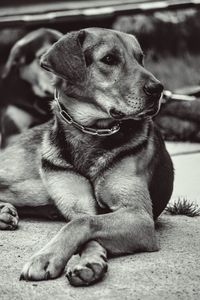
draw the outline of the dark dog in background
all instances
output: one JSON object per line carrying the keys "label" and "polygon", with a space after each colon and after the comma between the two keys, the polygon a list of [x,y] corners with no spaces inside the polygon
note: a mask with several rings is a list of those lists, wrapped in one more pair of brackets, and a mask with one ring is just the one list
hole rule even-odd
{"label": "dark dog in background", "polygon": [[78,251],[81,255],[80,262],[67,271],[68,280],[74,285],[89,285],[101,279],[107,270],[107,254],[118,255],[143,251],[158,251],[154,222],[168,204],[173,188],[173,166],[163,141],[152,120],[159,110],[163,86],[143,65],[143,53],[137,40],[131,35],[107,29],[90,28],[67,34],[56,43],[42,56],[41,66],[53,74],[56,91],[52,105],[54,117],[51,121],[33,128],[18,136],[17,141],[0,152],[0,229],[16,229],[18,222],[18,215],[15,207],[30,206],[35,207],[54,203],[68,223],[52,240],[30,259],[23,269],[21,279],[30,280],[43,280],[57,277],[61,274],[72,255]]}
{"label": "dark dog in background", "polygon": [[43,28],[32,32],[31,32],[15,43],[11,50],[7,61],[1,74],[0,83],[1,98],[0,103],[0,130],[2,139],[1,144],[2,148],[6,146],[13,136],[35,125],[40,124],[49,120],[51,113],[49,105],[49,101],[53,96],[53,90],[50,83],[51,75],[40,67],[39,63],[41,55],[45,53],[45,51],[63,35],[59,32],[51,29]]}

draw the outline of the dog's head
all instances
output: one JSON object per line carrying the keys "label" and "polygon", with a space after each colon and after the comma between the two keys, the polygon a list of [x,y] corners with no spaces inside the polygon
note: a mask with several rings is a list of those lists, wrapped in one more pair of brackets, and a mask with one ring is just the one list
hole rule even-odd
{"label": "dog's head", "polygon": [[68,33],[50,48],[41,60],[41,66],[56,75],[56,85],[65,99],[65,95],[77,100],[78,99],[78,106],[74,107],[79,122],[91,118],[95,121],[102,119],[139,119],[155,115],[159,109],[159,102],[163,89],[161,83],[148,71],[144,68],[143,61],[143,53],[138,42],[134,36],[120,32],[106,29],[94,28],[90,28],[79,31]]}
{"label": "dog's head", "polygon": [[43,98],[49,96],[53,94],[53,90],[51,84],[49,84],[51,77],[49,73],[41,69],[40,64],[40,60],[41,56],[45,53],[50,46],[63,36],[60,32],[54,30],[42,28],[43,29],[36,30],[28,34],[21,39],[15,43],[10,52],[8,59],[1,76],[3,80],[4,79],[8,78],[10,74],[16,69],[18,73],[20,78],[24,80],[30,84],[35,95]]}

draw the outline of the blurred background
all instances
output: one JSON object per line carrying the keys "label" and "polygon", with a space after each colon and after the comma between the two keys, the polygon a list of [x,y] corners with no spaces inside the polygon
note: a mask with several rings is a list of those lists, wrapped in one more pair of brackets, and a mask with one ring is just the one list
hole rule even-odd
{"label": "blurred background", "polygon": [[[156,117],[156,121],[162,132],[166,140],[185,141],[200,141],[200,20],[200,1],[196,0],[192,1],[174,1],[132,0],[126,1],[114,0],[94,1],[96,0],[84,1],[56,1],[50,0],[46,1],[32,0],[1,0],[0,5],[0,72],[2,73],[9,55],[10,51],[14,44],[28,33],[42,27],[55,29],[65,33],[69,31],[91,26],[111,28],[133,34],[137,37],[145,53],[145,63],[147,68],[161,80],[165,87],[166,91],[163,98],[163,102],[160,115]],[[0,84],[3,95],[6,95],[5,88],[9,90],[12,86],[12,82]],[[3,96],[4,98],[0,100],[5,105],[12,97]]]}

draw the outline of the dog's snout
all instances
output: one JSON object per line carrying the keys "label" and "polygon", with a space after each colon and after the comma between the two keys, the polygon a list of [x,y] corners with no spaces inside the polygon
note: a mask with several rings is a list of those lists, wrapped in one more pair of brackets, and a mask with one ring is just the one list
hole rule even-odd
{"label": "dog's snout", "polygon": [[123,112],[119,111],[114,108],[112,108],[112,110],[111,108],[109,112],[111,116],[112,117],[115,119],[119,119],[118,120],[123,118],[125,115]]}
{"label": "dog's snout", "polygon": [[156,81],[149,81],[144,85],[144,89],[143,87],[145,93],[147,93],[145,94],[149,96],[153,96],[157,97],[160,96],[163,91],[164,88],[162,84],[158,81],[154,82]]}

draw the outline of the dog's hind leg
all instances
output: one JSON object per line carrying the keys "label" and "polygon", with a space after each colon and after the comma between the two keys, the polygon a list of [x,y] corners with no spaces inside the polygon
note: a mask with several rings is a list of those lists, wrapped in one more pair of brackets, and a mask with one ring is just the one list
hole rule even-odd
{"label": "dog's hind leg", "polygon": [[10,185],[4,183],[0,183],[0,231],[5,229],[10,230],[16,229],[18,224],[19,219],[17,209],[19,207],[23,210],[23,207],[32,207],[32,208],[46,205],[50,204],[49,201],[49,196],[46,191],[41,180],[42,179],[27,179],[20,182],[10,183]]}
{"label": "dog's hind leg", "polygon": [[[13,198],[14,200],[14,195],[11,193],[9,191],[9,185],[6,183],[0,178],[0,230],[13,230],[17,228],[19,220],[19,216],[18,215],[17,210],[13,204],[11,204],[12,202],[13,201],[9,202],[10,198]],[[8,191],[10,195],[12,194],[12,196],[10,197],[5,197],[5,193],[7,194]]]}
{"label": "dog's hind leg", "polygon": [[46,205],[50,204],[50,198],[40,178],[35,178],[31,179],[24,179],[18,182],[14,182],[9,184],[4,184],[4,185],[0,183],[0,202],[9,203],[15,206],[16,207],[27,207],[25,206],[33,207],[37,207]]}
{"label": "dog's hind leg", "polygon": [[17,228],[18,223],[19,219],[18,214],[16,209],[12,204],[8,203],[6,203],[0,202],[0,230],[13,230]]}

